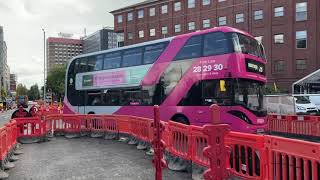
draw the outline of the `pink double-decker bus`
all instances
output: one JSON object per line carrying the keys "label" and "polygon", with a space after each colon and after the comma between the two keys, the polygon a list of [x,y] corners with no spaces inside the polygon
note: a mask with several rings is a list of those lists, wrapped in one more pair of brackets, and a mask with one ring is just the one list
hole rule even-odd
{"label": "pink double-decker bus", "polygon": [[266,113],[263,100],[264,87],[266,82],[265,69],[266,60],[263,47],[254,37],[240,30],[228,27],[217,27],[210,29],[177,36],[109,50],[77,56],[69,63],[66,75],[66,90],[64,102],[64,113],[105,114],[116,114],[131,115],[153,118],[153,105],[160,105],[161,119],[174,121],[186,124],[202,125],[210,122],[210,115],[209,106],[213,104],[220,105],[222,122],[231,125],[232,129],[236,131],[256,133],[264,131],[266,126]]}

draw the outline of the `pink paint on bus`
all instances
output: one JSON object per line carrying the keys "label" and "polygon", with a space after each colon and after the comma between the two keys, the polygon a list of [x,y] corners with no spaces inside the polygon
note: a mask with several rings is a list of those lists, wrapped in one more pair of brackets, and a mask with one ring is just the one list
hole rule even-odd
{"label": "pink paint on bus", "polygon": [[[249,54],[232,52],[232,53],[196,58],[186,62],[188,68],[183,70],[183,75],[177,80],[177,84],[170,91],[161,105],[160,110],[161,119],[166,121],[174,118],[180,115],[187,118],[190,124],[201,125],[211,122],[210,111],[208,105],[196,106],[182,106],[178,105],[180,101],[184,99],[187,94],[195,83],[201,80],[234,79],[238,79],[253,80],[257,82],[266,83],[266,75],[247,71],[248,66],[247,61],[249,60],[264,65],[267,63],[263,59]],[[155,86],[159,81],[168,68],[172,68],[173,74],[176,68],[174,59],[178,53],[190,38],[199,35],[215,32],[236,32],[247,36],[253,39],[251,35],[245,32],[229,27],[218,27],[210,29],[191,33],[177,36],[172,39],[169,44],[146,74],[141,82],[141,87]],[[230,106],[221,106],[221,123],[231,124],[232,130],[244,132],[249,132],[253,133],[260,132],[266,129],[267,121],[265,116],[257,116],[248,109],[238,104]],[[139,106],[140,104],[132,101],[131,106],[118,106],[107,112],[108,107],[100,108],[104,113],[108,113],[130,115],[152,118],[153,116],[152,106]],[[95,84],[99,84],[107,85],[121,83],[124,75],[120,73],[114,76],[109,74],[102,75],[96,74],[101,77],[97,79]],[[85,107],[85,112],[90,111],[94,111],[94,108],[98,109],[98,107],[92,107]],[[70,105],[66,108],[67,112],[77,111]],[[112,79],[117,76],[116,80]],[[66,98],[65,102],[69,102]]]}

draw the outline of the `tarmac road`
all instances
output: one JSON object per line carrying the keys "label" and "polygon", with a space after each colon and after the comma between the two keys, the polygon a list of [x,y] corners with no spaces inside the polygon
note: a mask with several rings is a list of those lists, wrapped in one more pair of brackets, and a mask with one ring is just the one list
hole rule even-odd
{"label": "tarmac road", "polygon": [[[154,168],[151,162],[152,157],[145,155],[145,151],[137,150],[135,146],[112,140],[107,140],[87,137],[72,139],[67,139],[63,137],[58,137],[53,140],[48,142],[32,144],[24,144],[22,150],[24,154],[19,156],[20,160],[14,163],[16,167],[9,171],[9,180],[154,180]],[[166,180],[191,180],[191,174],[182,172],[175,172],[165,169],[163,179]]]}
{"label": "tarmac road", "polygon": [[1,112],[0,113],[0,127],[1,127],[12,118],[11,117],[12,113],[16,110],[7,110],[9,111]]}

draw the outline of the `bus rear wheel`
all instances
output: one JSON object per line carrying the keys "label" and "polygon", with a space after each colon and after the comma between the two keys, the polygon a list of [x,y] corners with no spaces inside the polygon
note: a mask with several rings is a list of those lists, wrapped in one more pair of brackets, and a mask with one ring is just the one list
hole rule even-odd
{"label": "bus rear wheel", "polygon": [[190,125],[188,118],[182,115],[176,115],[174,116],[173,116],[172,120],[175,122],[182,123],[180,124]]}

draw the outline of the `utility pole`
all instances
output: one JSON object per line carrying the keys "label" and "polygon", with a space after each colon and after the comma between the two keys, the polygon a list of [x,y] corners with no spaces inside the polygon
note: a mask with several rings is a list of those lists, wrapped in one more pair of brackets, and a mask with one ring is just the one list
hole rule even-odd
{"label": "utility pole", "polygon": [[43,52],[44,58],[43,56],[44,60],[44,67],[43,65],[44,71],[44,83],[43,94],[44,108],[46,108],[46,56],[45,58],[46,52],[45,54],[46,48],[46,44],[45,42],[46,38],[45,31],[46,30],[42,29],[43,33],[43,39],[44,37],[43,42]]}

